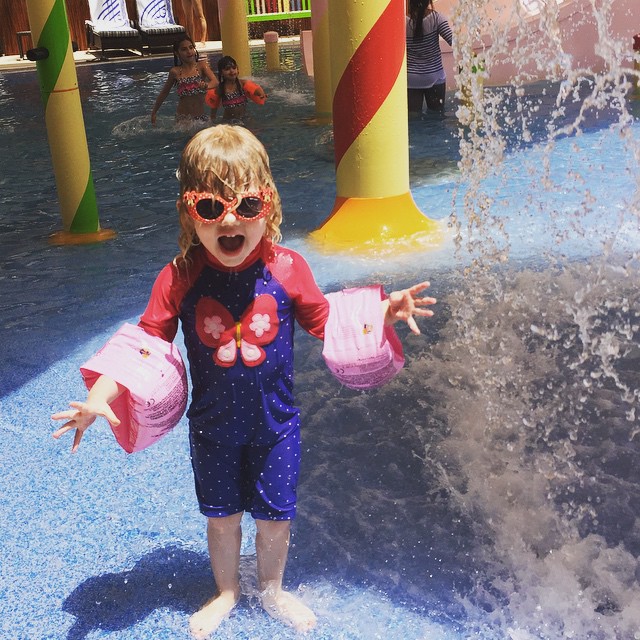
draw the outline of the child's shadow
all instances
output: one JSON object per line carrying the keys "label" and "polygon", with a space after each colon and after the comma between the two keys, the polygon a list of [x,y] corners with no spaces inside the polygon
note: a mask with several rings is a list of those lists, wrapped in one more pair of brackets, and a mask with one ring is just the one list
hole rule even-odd
{"label": "child's shadow", "polygon": [[203,595],[212,591],[212,578],[208,559],[205,555],[173,546],[157,549],[141,558],[131,570],[118,573],[105,574],[87,579],[70,594],[63,604],[63,610],[76,618],[75,623],[68,633],[67,640],[80,640],[96,629],[112,631],[128,628],[145,618],[155,610],[164,607],[187,612],[196,611],[203,603]]}

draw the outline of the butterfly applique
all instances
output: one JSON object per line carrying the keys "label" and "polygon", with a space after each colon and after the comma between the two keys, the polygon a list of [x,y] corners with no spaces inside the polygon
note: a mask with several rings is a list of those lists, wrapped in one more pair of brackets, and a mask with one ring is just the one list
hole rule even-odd
{"label": "butterfly applique", "polygon": [[220,302],[208,297],[201,298],[196,305],[196,331],[201,341],[206,345],[216,349],[213,359],[216,364],[225,367],[234,366],[239,351],[245,365],[253,367],[262,363],[267,356],[261,345],[272,343],[278,332],[279,323],[276,300],[270,295],[263,294],[257,297],[242,314],[239,322],[235,322],[230,312]]}

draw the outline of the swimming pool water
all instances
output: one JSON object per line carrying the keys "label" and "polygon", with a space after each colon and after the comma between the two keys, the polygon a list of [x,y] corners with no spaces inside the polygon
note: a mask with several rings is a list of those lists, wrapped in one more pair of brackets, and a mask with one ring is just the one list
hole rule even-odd
{"label": "swimming pool water", "polygon": [[[297,343],[297,399],[304,411],[304,452],[300,501],[286,581],[320,616],[313,638],[547,639],[632,639],[640,627],[640,507],[638,252],[638,153],[640,130],[637,122],[619,126],[614,107],[591,113],[578,135],[560,136],[545,153],[554,84],[532,85],[523,99],[536,106],[526,130],[510,123],[514,97],[498,115],[505,142],[477,176],[460,173],[460,140],[468,133],[457,123],[455,98],[449,95],[446,119],[425,117],[410,122],[410,181],[415,202],[428,216],[451,221],[451,239],[437,251],[407,253],[401,245],[375,256],[323,254],[307,243],[307,234],[326,218],[336,198],[330,127],[313,125],[313,84],[292,62],[288,71],[267,74],[256,57],[255,78],[270,94],[263,110],[252,104],[248,126],[266,143],[283,201],[285,243],[306,254],[323,290],[379,281],[389,290],[428,276],[440,304],[418,339],[401,327],[407,366],[388,386],[365,394],[341,388],[321,364],[320,344],[299,332]],[[0,156],[0,248],[0,315],[3,333],[0,451],[6,483],[0,498],[3,527],[0,636],[8,638],[187,638],[187,616],[212,594],[203,523],[194,501],[184,421],[159,445],[131,457],[118,450],[106,426],[92,427],[77,455],[69,455],[70,442],[53,442],[48,415],[84,393],[77,369],[121,323],[138,319],[157,271],[176,253],[175,168],[189,133],[173,128],[173,102],[164,103],[158,128],[151,128],[147,115],[170,66],[169,58],[79,66],[78,73],[102,226],[118,231],[114,241],[86,247],[51,247],[46,238],[61,227],[35,74],[0,74],[0,136],[7,151]],[[216,637],[227,638],[294,638],[257,608],[251,535],[243,543],[243,584],[247,595]]]}

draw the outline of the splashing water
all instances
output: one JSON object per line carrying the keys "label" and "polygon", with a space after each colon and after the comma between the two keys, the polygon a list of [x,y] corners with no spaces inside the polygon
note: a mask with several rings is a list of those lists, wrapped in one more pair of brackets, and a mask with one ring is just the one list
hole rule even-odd
{"label": "splashing water", "polygon": [[[612,2],[595,5],[573,25],[596,24],[597,41],[592,46],[603,61],[603,72],[575,65],[575,58],[565,51],[558,24],[559,7],[553,2],[540,3],[539,28],[547,35],[543,43],[527,36],[533,26],[516,2],[512,15],[487,20],[484,2],[469,0],[458,4],[452,22],[459,26],[454,43],[456,60],[462,60],[459,76],[460,165],[464,187],[455,190],[456,251],[462,277],[444,301],[452,313],[432,353],[413,361],[408,370],[439,396],[428,426],[416,427],[424,443],[426,465],[435,469],[442,487],[469,521],[478,539],[474,557],[484,566],[468,594],[460,599],[466,615],[465,632],[475,637],[520,640],[572,638],[640,639],[640,475],[640,417],[637,410],[640,397],[640,300],[638,292],[640,193],[640,140],[633,116],[631,46],[610,36]],[[592,149],[580,145],[580,135],[601,127],[599,119],[610,122],[608,135],[616,135],[631,161],[627,167],[601,167]],[[517,266],[518,251],[503,206],[515,208],[518,221],[533,220],[532,230],[547,237],[534,263]],[[630,175],[636,186],[625,206],[613,211],[596,207],[591,187],[606,179],[615,190],[617,171]],[[507,58],[515,66],[509,85],[483,88],[482,80]],[[525,176],[530,184],[520,201],[501,202],[500,185]],[[584,238],[594,234],[583,260],[568,249],[577,237]],[[534,96],[528,84],[542,76],[552,81]],[[473,46],[488,33],[492,46],[474,56]],[[555,155],[568,144],[565,169],[558,171]],[[518,160],[519,151],[534,144],[540,151]],[[433,424],[440,424],[440,438],[434,443]],[[516,157],[517,176],[508,166]]]}

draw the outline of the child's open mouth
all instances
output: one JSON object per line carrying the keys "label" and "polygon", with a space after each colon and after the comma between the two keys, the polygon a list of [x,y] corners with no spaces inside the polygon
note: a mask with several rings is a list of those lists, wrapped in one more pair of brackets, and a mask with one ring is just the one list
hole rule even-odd
{"label": "child's open mouth", "polygon": [[242,247],[244,243],[245,237],[242,235],[236,235],[232,236],[221,236],[218,238],[218,242],[224,252],[228,254],[233,254],[238,252]]}

